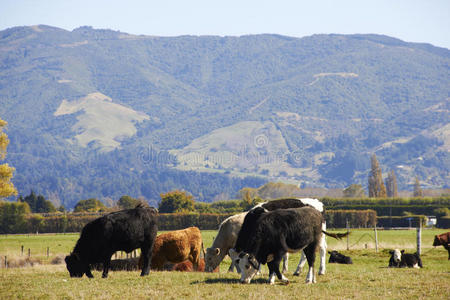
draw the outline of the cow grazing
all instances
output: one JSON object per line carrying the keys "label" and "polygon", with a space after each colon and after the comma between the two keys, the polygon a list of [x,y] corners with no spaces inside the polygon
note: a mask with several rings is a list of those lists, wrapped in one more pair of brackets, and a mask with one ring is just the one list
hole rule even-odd
{"label": "cow grazing", "polygon": [[[195,271],[193,267],[193,264],[188,260],[185,261],[174,265],[169,269],[172,271],[188,272],[192,272]],[[204,259],[200,259],[197,271],[200,272],[204,272],[205,270],[205,261]],[[212,271],[213,272],[218,273],[219,271],[219,266]]]}
{"label": "cow grazing", "polygon": [[401,250],[395,249],[389,252],[391,255],[388,267],[393,267],[402,268],[406,267],[415,268],[421,268],[423,267],[422,262],[420,257],[417,253],[411,254],[404,254],[405,250]]}
{"label": "cow grazing", "polygon": [[289,283],[289,280],[279,272],[279,265],[283,256],[288,252],[295,252],[303,250],[309,265],[309,271],[306,278],[306,283],[311,283],[315,282],[314,268],[315,255],[316,249],[319,245],[323,233],[334,238],[341,238],[348,234],[330,234],[322,229],[323,216],[318,210],[307,206],[302,208],[280,209],[267,212],[261,207],[256,208],[247,214],[247,216],[252,213],[256,220],[252,234],[248,238],[248,242],[239,254],[234,249],[230,249],[230,257],[236,257],[236,262],[239,266],[241,270],[241,283],[249,283],[257,272],[260,264],[268,264],[269,270],[269,284],[275,283],[275,276],[284,283]]}
{"label": "cow grazing", "polygon": [[328,262],[330,263],[349,264],[353,264],[351,257],[343,255],[337,251],[329,251],[330,257]]}
{"label": "cow grazing", "polygon": [[[275,200],[259,204],[252,208],[245,217],[234,248],[234,253],[240,254],[239,253],[246,245],[249,239],[254,233],[255,223],[259,216],[258,214],[254,215],[253,216],[252,211],[257,208],[263,208],[266,212],[278,209],[295,208],[306,207],[304,206],[312,207],[323,214],[324,210],[323,203],[316,199],[304,198],[302,199],[285,199]],[[327,246],[325,236],[322,235],[320,242],[320,258],[321,258],[319,271],[319,275],[325,274],[326,268],[326,248]],[[294,275],[297,276],[300,274],[302,268],[306,262],[306,258],[303,252]],[[287,271],[287,256],[283,258],[283,272]],[[322,230],[326,230],[326,225],[324,219],[322,225]],[[232,257],[233,262],[238,257]]]}
{"label": "cow grazing", "polygon": [[438,235],[436,235],[434,239],[433,246],[438,246],[442,245],[448,252],[449,255],[448,260],[450,260],[450,232],[448,232]]}
{"label": "cow grazing", "polygon": [[154,244],[153,253],[151,264],[152,269],[160,270],[164,270],[164,265],[167,263],[179,263],[188,260],[193,264],[194,270],[198,269],[200,254],[203,248],[203,244],[200,230],[196,227],[191,227],[184,229],[161,234],[157,236]]}
{"label": "cow grazing", "polygon": [[[231,216],[226,219],[220,224],[218,232],[215,238],[211,247],[206,249],[205,260],[205,269],[207,272],[211,272],[218,267],[220,263],[228,253],[229,250],[235,246],[236,240],[240,230],[246,214],[246,212]],[[229,268],[228,272],[233,271],[234,265],[233,259]]]}
{"label": "cow grazing", "polygon": [[138,248],[141,249],[143,260],[141,276],[149,275],[153,247],[157,232],[157,209],[139,204],[136,208],[110,213],[104,216],[94,220],[85,225],[77,242],[71,254],[65,258],[66,265],[71,277],[81,277],[85,274],[92,279],[91,265],[97,263],[103,263],[103,270],[102,277],[107,278],[110,265],[111,257],[116,251],[124,251],[128,253]]}

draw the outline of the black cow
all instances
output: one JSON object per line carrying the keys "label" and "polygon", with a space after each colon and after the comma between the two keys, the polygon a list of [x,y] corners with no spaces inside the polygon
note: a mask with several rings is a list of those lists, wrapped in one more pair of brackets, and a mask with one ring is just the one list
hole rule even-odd
{"label": "black cow", "polygon": [[343,255],[337,251],[333,250],[334,251],[329,251],[330,257],[328,262],[331,263],[349,264],[353,264],[351,257]]}
{"label": "black cow", "polygon": [[110,265],[111,257],[116,251],[124,251],[128,253],[138,248],[141,248],[141,254],[144,258],[141,276],[149,274],[152,251],[157,232],[157,210],[140,204],[135,208],[111,213],[90,222],[83,228],[79,239],[76,244],[72,253],[65,258],[66,265],[71,277],[82,277],[85,273],[87,277],[92,278],[91,268],[91,264],[99,263],[103,263],[103,270],[102,277],[107,278]]}
{"label": "black cow", "polygon": [[423,267],[422,262],[420,257],[417,253],[411,254],[404,254],[405,250],[400,250],[396,249],[390,251],[391,256],[389,262],[389,267],[397,267],[402,268],[406,267],[415,268],[421,268]]}
{"label": "black cow", "polygon": [[241,253],[236,253],[235,249],[230,249],[231,256],[237,257],[236,262],[239,266],[241,270],[241,277],[240,281],[248,284],[257,272],[260,264],[268,263],[269,271],[269,283],[273,284],[275,280],[275,274],[284,284],[290,281],[279,272],[279,265],[283,256],[288,252],[295,252],[303,250],[306,256],[309,267],[309,271],[306,280],[307,283],[315,282],[314,267],[315,255],[316,249],[320,242],[321,237],[323,233],[335,238],[340,238],[348,234],[332,234],[328,233],[322,229],[323,216],[318,210],[307,206],[302,208],[282,209],[267,212],[261,207],[256,208],[250,212],[256,220],[254,227],[254,233],[249,238],[248,242]]}
{"label": "black cow", "polygon": [[[242,225],[237,238],[233,253],[239,254],[240,251],[245,248],[250,238],[254,233],[256,221],[260,214],[255,215],[251,212],[258,207],[262,208],[266,211],[273,211],[277,209],[298,208],[308,206],[314,208],[323,214],[324,210],[323,203],[316,199],[306,198],[297,199],[293,198],[287,198],[285,199],[273,200],[259,204],[252,208],[247,214]],[[327,245],[324,237],[322,234],[319,246],[320,250],[320,262],[319,275],[325,274],[326,268],[325,261],[326,263],[326,249]],[[294,275],[297,276],[300,274],[302,268],[306,262],[306,258],[303,252]],[[283,261],[283,272],[287,271],[287,254]],[[324,220],[322,224],[322,229],[326,231],[326,225]],[[233,261],[237,260],[237,255],[234,257],[230,255]]]}

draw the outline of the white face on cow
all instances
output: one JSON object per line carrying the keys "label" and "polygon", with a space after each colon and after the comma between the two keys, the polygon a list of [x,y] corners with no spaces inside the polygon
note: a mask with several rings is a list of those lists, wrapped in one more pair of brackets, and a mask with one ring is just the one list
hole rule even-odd
{"label": "white face on cow", "polygon": [[230,257],[235,257],[235,262],[239,267],[241,271],[241,277],[240,282],[243,283],[249,283],[252,279],[257,273],[259,269],[259,264],[255,257],[252,255],[247,254],[249,253],[242,252],[238,254],[234,249],[230,249]]}
{"label": "white face on cow", "polygon": [[401,258],[402,254],[400,250],[396,249],[391,251],[391,254],[395,263],[399,263],[401,260]]}

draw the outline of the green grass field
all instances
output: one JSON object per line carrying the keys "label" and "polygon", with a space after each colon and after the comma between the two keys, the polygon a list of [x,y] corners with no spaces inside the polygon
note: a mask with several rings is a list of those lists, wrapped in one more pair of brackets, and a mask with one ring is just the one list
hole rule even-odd
{"label": "green grass field", "polygon": [[[354,265],[327,264],[327,274],[317,277],[317,283],[313,285],[305,285],[306,269],[299,278],[291,275],[299,259],[299,254],[291,255],[289,261],[289,271],[287,275],[291,282],[288,286],[277,283],[273,286],[267,284],[268,273],[267,268],[263,268],[263,274],[255,279],[248,285],[240,285],[238,273],[226,273],[230,260],[225,258],[220,267],[222,273],[206,273],[152,272],[149,276],[141,278],[138,272],[110,272],[109,279],[101,279],[101,272],[93,272],[95,278],[70,278],[64,264],[50,266],[49,261],[55,256],[68,254],[78,238],[78,234],[38,235],[9,235],[0,237],[0,261],[4,266],[4,256],[14,259],[21,259],[21,246],[24,246],[26,256],[30,247],[32,257],[40,258],[42,265],[23,268],[0,269],[0,299],[29,299],[33,298],[48,299],[182,299],[270,299],[276,297],[286,299],[361,299],[440,299],[448,297],[450,293],[450,263],[447,252],[443,247],[432,248],[433,236],[446,230],[422,230],[422,257],[424,269],[393,269],[387,268],[389,256],[388,251],[392,248],[401,248],[410,253],[415,252],[416,230],[384,231],[378,230],[379,250],[375,252],[373,230],[353,230],[349,240],[350,250],[347,250],[347,240],[338,241],[327,237],[328,250],[337,249],[353,258]],[[202,231],[205,247],[210,246],[215,235],[216,231]],[[47,259],[47,247],[51,249]],[[316,273],[318,268],[318,258],[316,264]]]}

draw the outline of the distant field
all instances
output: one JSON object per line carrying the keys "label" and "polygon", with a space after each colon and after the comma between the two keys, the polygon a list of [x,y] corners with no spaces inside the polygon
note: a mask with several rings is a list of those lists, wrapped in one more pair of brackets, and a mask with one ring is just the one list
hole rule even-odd
{"label": "distant field", "polygon": [[[263,268],[263,275],[257,278],[249,285],[242,285],[238,283],[239,276],[235,273],[230,274],[226,273],[230,262],[227,258],[221,265],[221,274],[201,273],[153,272],[147,277],[141,278],[138,272],[110,272],[109,279],[101,279],[101,272],[93,272],[95,278],[90,280],[85,277],[81,279],[71,279],[64,265],[49,265],[46,256],[47,247],[50,247],[50,259],[56,255],[64,255],[70,252],[78,238],[78,234],[38,235],[9,235],[0,237],[0,254],[2,263],[5,255],[12,257],[20,256],[21,244],[26,249],[30,248],[32,256],[40,257],[44,265],[26,268],[0,269],[0,299],[28,299],[33,298],[56,299],[112,299],[116,298],[139,299],[268,299],[276,297],[286,299],[302,298],[317,299],[371,299],[375,298],[388,299],[442,299],[443,295],[450,295],[450,263],[447,259],[448,253],[441,247],[435,248],[431,246],[434,235],[444,230],[424,230],[422,235],[423,245],[422,249],[423,269],[387,269],[388,257],[388,250],[395,247],[405,249],[409,252],[415,252],[416,230],[386,231],[378,231],[380,249],[376,254],[373,244],[373,230],[354,230],[349,239],[350,250],[346,251],[347,240],[338,241],[327,237],[328,249],[343,249],[342,252],[353,257],[354,265],[343,265],[327,264],[327,275],[317,277],[317,284],[305,285],[305,271],[298,278],[291,275],[299,259],[299,254],[290,255],[288,277],[292,282],[286,286],[277,283],[274,287],[267,284],[267,268]],[[215,235],[216,231],[202,231],[205,247],[210,246]]]}

